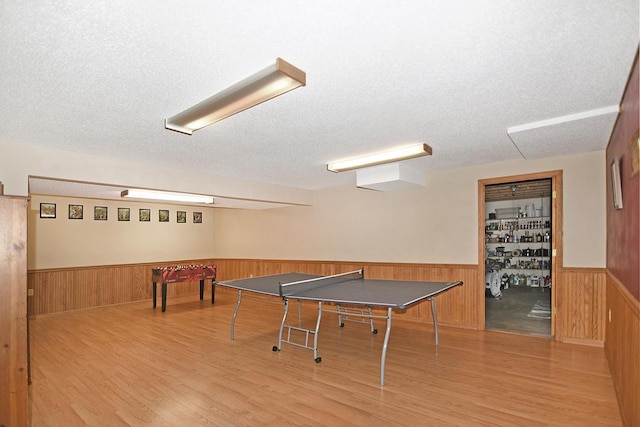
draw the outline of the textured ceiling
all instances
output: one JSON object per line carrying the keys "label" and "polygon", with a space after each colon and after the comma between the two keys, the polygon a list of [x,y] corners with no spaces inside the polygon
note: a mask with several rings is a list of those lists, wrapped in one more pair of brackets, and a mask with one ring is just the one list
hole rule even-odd
{"label": "textured ceiling", "polygon": [[[567,124],[508,134],[508,128],[618,105],[638,46],[638,0],[499,1],[325,1],[300,3],[297,7],[289,1],[117,1],[8,1],[0,5],[0,116],[0,140],[44,145],[59,149],[300,188],[318,189],[355,183],[355,172],[327,173],[326,162],[421,141],[433,147],[433,156],[406,161],[408,166],[427,174],[434,170],[522,158],[530,148],[537,158],[605,149],[616,114],[592,117]],[[308,85],[187,136],[163,129],[163,120],[273,63],[279,56],[306,72]],[[582,131],[576,140],[574,127]]]}

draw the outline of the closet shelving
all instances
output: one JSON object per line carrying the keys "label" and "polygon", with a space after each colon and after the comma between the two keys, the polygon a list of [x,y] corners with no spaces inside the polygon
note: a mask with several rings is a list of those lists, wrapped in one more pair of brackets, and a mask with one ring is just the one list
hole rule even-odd
{"label": "closet shelving", "polygon": [[509,279],[509,285],[524,285],[534,287],[551,287],[551,220],[550,216],[526,217],[514,217],[495,219],[487,219],[485,223],[485,240],[486,254],[485,263],[486,271],[497,271],[502,277],[505,273]]}

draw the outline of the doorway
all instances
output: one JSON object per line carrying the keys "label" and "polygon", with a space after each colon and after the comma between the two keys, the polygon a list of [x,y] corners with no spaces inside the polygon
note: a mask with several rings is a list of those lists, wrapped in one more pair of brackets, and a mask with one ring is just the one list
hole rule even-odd
{"label": "doorway", "polygon": [[485,282],[483,299],[484,305],[483,329],[548,337],[554,337],[554,319],[555,309],[554,287],[556,255],[555,246],[557,229],[555,208],[557,207],[554,177],[556,173],[510,177],[482,182],[480,205],[481,216],[480,256]]}

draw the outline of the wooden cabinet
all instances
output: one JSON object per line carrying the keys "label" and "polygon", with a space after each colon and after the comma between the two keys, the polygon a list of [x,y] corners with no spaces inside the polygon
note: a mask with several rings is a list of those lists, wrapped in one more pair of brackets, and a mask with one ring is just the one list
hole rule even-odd
{"label": "wooden cabinet", "polygon": [[22,197],[0,196],[0,426],[28,426],[28,406],[27,305],[27,198]]}

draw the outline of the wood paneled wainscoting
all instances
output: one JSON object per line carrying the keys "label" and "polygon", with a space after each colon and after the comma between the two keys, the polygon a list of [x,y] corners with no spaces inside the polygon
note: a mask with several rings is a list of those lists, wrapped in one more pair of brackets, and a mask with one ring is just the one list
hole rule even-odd
{"label": "wood paneled wainscoting", "polygon": [[[632,296],[628,290],[609,272],[606,277],[606,330],[605,351],[614,384],[622,418],[627,426],[640,426],[640,302]],[[610,321],[608,313],[611,313]]]}
{"label": "wood paneled wainscoting", "polygon": [[553,290],[556,294],[557,313],[556,320],[556,339],[561,341],[602,347],[604,345],[605,331],[606,270],[598,268],[562,268]]}
{"label": "wood paneled wainscoting", "polygon": [[[265,260],[257,259],[199,259],[170,262],[127,265],[84,267],[28,271],[28,287],[34,290],[34,296],[29,298],[29,312],[31,316],[111,305],[151,299],[151,268],[162,265],[210,263],[218,266],[218,281],[296,271],[304,273],[328,275],[354,270],[364,267],[366,276],[371,278],[405,280],[463,281],[464,285],[453,289],[436,298],[439,321],[444,325],[476,329],[482,329],[484,291],[483,280],[476,265],[440,264],[413,264],[324,261]],[[590,268],[563,268],[553,289],[557,297],[556,340],[603,347],[605,337],[606,273],[604,269]],[[408,320],[431,322],[430,303],[421,303],[409,309],[403,316]],[[198,293],[198,282],[188,282],[168,287],[169,305],[173,296]]]}
{"label": "wood paneled wainscoting", "polygon": [[[182,261],[174,263],[164,263],[79,267],[39,270],[32,270],[27,273],[28,288],[33,291],[33,296],[29,297],[28,303],[29,315],[33,316],[91,308],[151,299],[152,295],[152,268],[159,266],[207,262],[206,261]],[[187,282],[174,286],[168,286],[167,295],[172,296],[190,293],[197,293],[199,289],[199,282]]]}
{"label": "wood paneled wainscoting", "polygon": [[[175,262],[36,270],[28,271],[28,286],[35,294],[29,298],[29,312],[31,316],[111,305],[150,299],[152,295],[151,268],[161,265],[183,265],[205,263],[215,264],[218,268],[218,280],[225,280],[295,271],[304,273],[328,275],[364,268],[366,277],[384,279],[406,280],[463,281],[465,285],[456,287],[435,299],[440,324],[479,329],[478,318],[482,315],[476,302],[478,293],[484,293],[484,289],[477,289],[483,282],[478,277],[478,267],[473,265],[413,264],[316,261],[222,259],[201,259],[197,260],[180,260]],[[410,320],[431,322],[431,307],[427,302],[411,307],[403,316]],[[198,281],[168,287],[169,305],[171,296],[198,292]]]}

